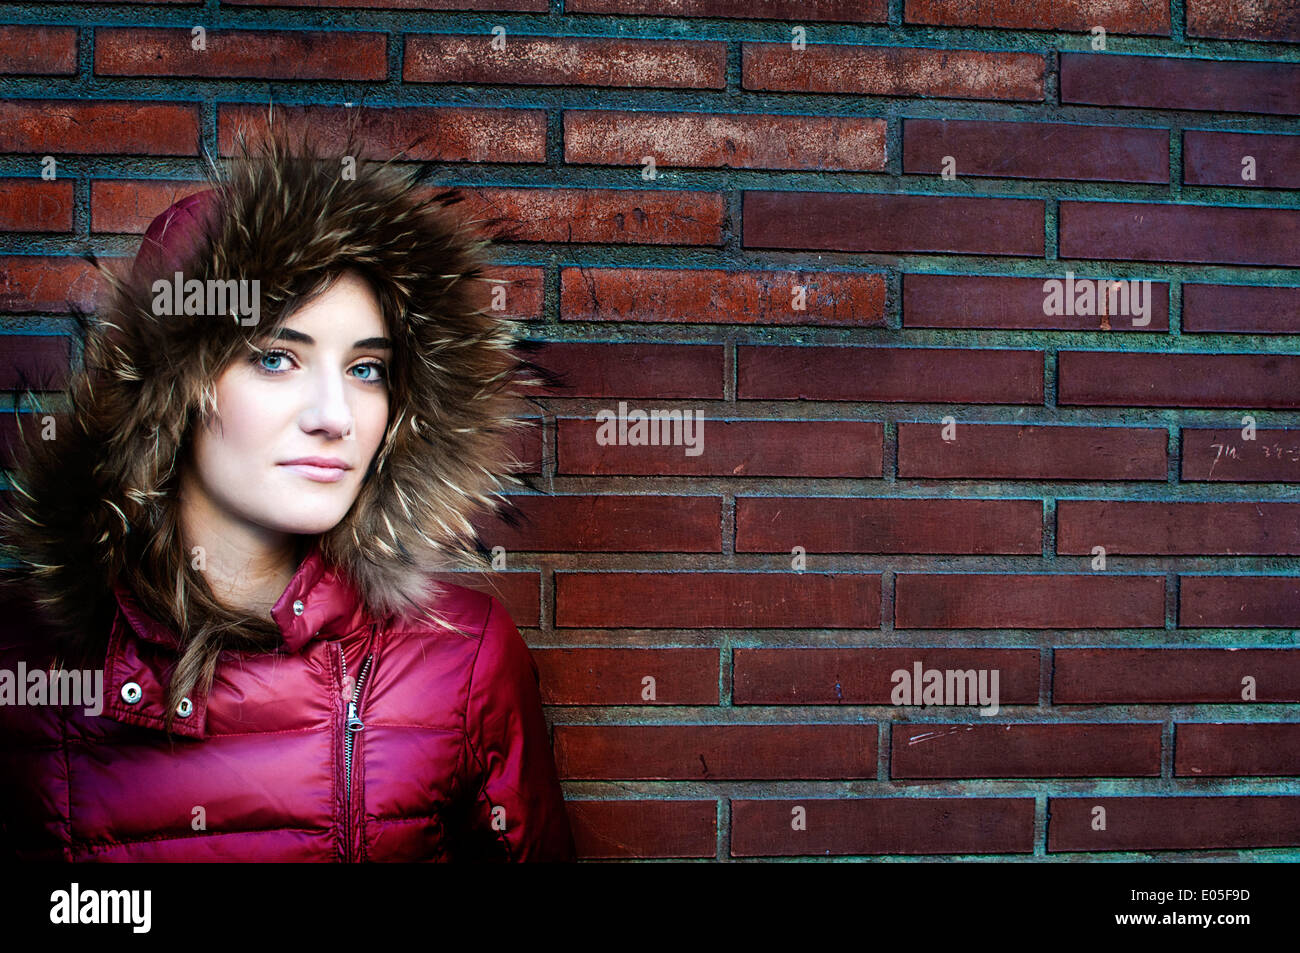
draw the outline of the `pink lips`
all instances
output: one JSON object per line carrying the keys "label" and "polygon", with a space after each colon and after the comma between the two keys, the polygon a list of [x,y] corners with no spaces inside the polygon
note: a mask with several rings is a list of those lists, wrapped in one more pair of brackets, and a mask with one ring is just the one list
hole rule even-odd
{"label": "pink lips", "polygon": [[303,457],[280,464],[308,479],[318,482],[336,482],[342,479],[344,473],[352,467],[341,459],[335,458],[313,457]]}

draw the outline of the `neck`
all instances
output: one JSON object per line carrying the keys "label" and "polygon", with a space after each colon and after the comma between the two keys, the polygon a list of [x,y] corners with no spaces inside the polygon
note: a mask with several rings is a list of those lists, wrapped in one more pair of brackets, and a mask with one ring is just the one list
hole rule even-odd
{"label": "neck", "polygon": [[271,619],[271,610],[283,594],[305,555],[308,537],[275,531],[226,518],[215,510],[203,494],[191,494],[181,505],[182,536],[185,542],[185,557],[199,570],[215,597],[229,608],[243,611],[257,618]]}

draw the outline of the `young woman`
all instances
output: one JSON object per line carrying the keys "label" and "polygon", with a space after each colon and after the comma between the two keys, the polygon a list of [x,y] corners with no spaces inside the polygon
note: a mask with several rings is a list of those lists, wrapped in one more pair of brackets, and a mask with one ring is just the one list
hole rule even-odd
{"label": "young woman", "polygon": [[17,571],[9,576],[0,624],[0,846],[11,858],[86,861],[314,861],[571,860],[574,848],[541,708],[536,666],[502,603],[494,596],[430,579],[431,571],[484,564],[469,519],[495,510],[513,460],[503,440],[527,365],[512,356],[510,325],[484,308],[481,246],[448,211],[449,192],[421,199],[416,181],[383,163],[320,155],[309,142],[294,150],[274,131],[253,151],[241,140],[230,173],[153,221],[129,276],[113,277],[107,306],[87,334],[66,417],[38,417],[28,426],[1,532]]}

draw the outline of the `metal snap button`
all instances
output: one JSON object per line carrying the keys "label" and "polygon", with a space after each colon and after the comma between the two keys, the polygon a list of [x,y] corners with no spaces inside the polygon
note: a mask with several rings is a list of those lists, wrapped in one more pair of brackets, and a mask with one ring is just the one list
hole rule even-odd
{"label": "metal snap button", "polygon": [[293,611],[295,615],[302,615],[304,611],[304,605],[302,600],[296,600],[293,604]]}
{"label": "metal snap button", "polygon": [[121,693],[122,699],[128,704],[136,704],[142,697],[142,691],[137,682],[129,681],[122,686]]}
{"label": "metal snap button", "polygon": [[188,717],[193,712],[193,706],[191,700],[187,697],[183,697],[177,707],[177,715],[182,718]]}

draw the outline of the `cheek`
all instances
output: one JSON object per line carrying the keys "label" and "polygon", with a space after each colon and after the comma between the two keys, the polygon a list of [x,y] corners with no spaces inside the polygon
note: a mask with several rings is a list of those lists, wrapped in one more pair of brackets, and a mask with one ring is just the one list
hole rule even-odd
{"label": "cheek", "polygon": [[209,424],[207,439],[237,453],[272,449],[271,437],[277,430],[276,423],[281,417],[279,405],[285,398],[273,388],[258,388],[256,384],[245,379],[235,370],[223,377],[216,386],[217,418]]}

